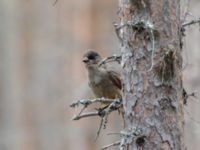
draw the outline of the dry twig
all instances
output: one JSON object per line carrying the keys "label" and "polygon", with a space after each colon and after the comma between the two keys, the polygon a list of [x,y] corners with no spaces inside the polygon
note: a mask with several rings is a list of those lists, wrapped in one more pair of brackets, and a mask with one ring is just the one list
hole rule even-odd
{"label": "dry twig", "polygon": [[[101,122],[99,128],[97,132],[97,137],[96,135],[95,141],[97,140],[100,134],[102,128],[102,126],[105,130],[109,114],[114,111],[119,110],[122,106],[122,100],[120,99],[109,99],[101,98],[98,98],[94,99],[90,99],[92,100],[84,99],[80,100],[71,104],[70,107],[76,107],[80,105],[83,105],[83,107],[79,113],[73,117],[73,120],[78,120],[84,118],[97,116],[101,117]],[[107,104],[107,106],[103,108],[98,108],[97,110],[99,111],[91,112],[87,112],[85,113],[83,112],[89,105],[93,104],[96,103]]]}
{"label": "dry twig", "polygon": [[75,115],[72,119],[73,120],[78,120],[83,118],[90,117],[99,116],[99,112],[89,112],[87,113],[79,113],[79,115]]}
{"label": "dry twig", "polygon": [[187,22],[182,24],[182,28],[186,28],[184,27],[189,26],[193,24],[200,23],[200,18],[198,18],[198,19]]}
{"label": "dry twig", "polygon": [[113,100],[114,99],[109,99],[102,97],[102,98],[88,99],[83,99],[76,101],[78,102],[74,102],[69,106],[72,107],[78,107],[80,104],[87,107],[88,105],[96,103],[106,104],[110,104]]}
{"label": "dry twig", "polygon": [[59,0],[55,0],[53,4],[54,7],[57,3],[58,1]]}
{"label": "dry twig", "polygon": [[111,147],[115,146],[119,146],[121,142],[122,141],[119,141],[115,142],[103,147],[101,150],[105,150]]}
{"label": "dry twig", "polygon": [[100,66],[107,63],[111,62],[116,61],[119,63],[120,63],[122,58],[121,55],[112,55],[114,56],[110,56],[103,59],[99,64],[99,66]]}

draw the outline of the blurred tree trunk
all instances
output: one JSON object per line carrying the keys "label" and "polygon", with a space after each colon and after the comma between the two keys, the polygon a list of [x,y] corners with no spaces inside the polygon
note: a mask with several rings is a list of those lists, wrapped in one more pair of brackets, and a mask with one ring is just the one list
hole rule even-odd
{"label": "blurred tree trunk", "polygon": [[183,125],[184,121],[182,93],[182,62],[180,40],[180,29],[181,25],[180,18],[180,4],[179,0],[170,1],[168,0],[157,1],[151,0],[119,0],[119,14],[121,25],[119,35],[121,39],[122,64],[123,70],[122,76],[123,80],[123,101],[125,112],[125,126],[131,136],[124,137],[124,141],[125,149],[130,150],[135,150],[139,149],[148,150],[158,149],[167,150],[181,150],[185,149],[183,141]]}

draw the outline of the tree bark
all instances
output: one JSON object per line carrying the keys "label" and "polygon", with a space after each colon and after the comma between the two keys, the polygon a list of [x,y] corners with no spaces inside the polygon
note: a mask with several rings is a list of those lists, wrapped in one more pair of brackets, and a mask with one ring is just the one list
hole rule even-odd
{"label": "tree bark", "polygon": [[181,40],[180,27],[181,29],[180,12],[180,0],[162,0],[158,1],[154,0],[119,0],[119,16],[120,20],[119,31],[119,36],[121,40],[122,63],[123,73],[122,71],[123,89],[123,102],[125,113],[125,126],[130,136],[124,136],[124,149],[129,150],[181,150],[185,149],[183,138],[184,124],[183,104],[182,89],[182,73]]}

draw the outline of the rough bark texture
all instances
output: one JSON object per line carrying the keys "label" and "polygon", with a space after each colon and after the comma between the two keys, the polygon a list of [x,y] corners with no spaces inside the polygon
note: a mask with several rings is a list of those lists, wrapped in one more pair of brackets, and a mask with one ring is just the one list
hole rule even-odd
{"label": "rough bark texture", "polygon": [[[182,93],[182,62],[180,42],[180,7],[179,9],[180,4],[179,0],[158,0],[119,0],[119,14],[121,25],[125,25],[120,30],[119,34],[122,40],[121,47],[122,57],[123,77],[123,101],[125,112],[125,125],[127,130],[131,133],[138,132],[130,136],[124,137],[125,149],[130,150],[136,150],[140,149],[145,150],[181,150],[185,149],[183,141],[183,122],[184,124]],[[153,35],[151,32],[151,25],[153,25]],[[156,49],[152,50],[154,45]]]}

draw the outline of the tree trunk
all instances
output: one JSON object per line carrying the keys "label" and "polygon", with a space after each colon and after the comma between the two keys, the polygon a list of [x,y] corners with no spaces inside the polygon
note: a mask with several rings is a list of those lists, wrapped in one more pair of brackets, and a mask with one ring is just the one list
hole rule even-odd
{"label": "tree trunk", "polygon": [[182,65],[180,33],[181,24],[180,19],[180,0],[159,0],[119,0],[119,15],[120,21],[119,32],[119,36],[121,40],[122,64],[123,70],[122,74],[123,86],[123,101],[125,112],[125,125],[127,132],[130,135],[124,137],[124,149],[129,150],[136,150],[140,149],[145,150],[181,150],[185,149],[183,138],[183,126],[184,122],[182,88]]}

